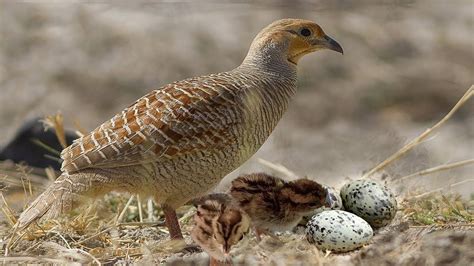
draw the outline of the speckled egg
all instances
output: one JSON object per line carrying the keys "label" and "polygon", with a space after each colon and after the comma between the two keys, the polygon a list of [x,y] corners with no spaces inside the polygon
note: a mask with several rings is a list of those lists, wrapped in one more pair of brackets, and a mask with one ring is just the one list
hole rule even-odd
{"label": "speckled egg", "polygon": [[373,228],[378,228],[389,224],[396,214],[397,208],[397,202],[393,193],[385,186],[375,181],[369,180],[355,180],[344,185],[341,190],[341,196],[345,210],[353,213],[361,217],[369,223]]}
{"label": "speckled egg", "polygon": [[324,211],[313,216],[311,220],[308,222],[306,230],[306,237],[309,242],[324,250],[330,250],[336,252],[345,252],[353,250],[366,244],[373,237],[373,231],[370,225],[363,219],[351,213],[340,210],[331,210],[327,211]]}

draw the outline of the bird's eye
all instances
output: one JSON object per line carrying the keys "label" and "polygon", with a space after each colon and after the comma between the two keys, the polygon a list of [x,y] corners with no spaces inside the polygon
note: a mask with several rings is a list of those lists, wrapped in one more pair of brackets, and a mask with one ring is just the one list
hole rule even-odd
{"label": "bird's eye", "polygon": [[310,30],[307,28],[303,28],[300,30],[300,34],[303,36],[307,37],[311,35],[311,30]]}
{"label": "bird's eye", "polygon": [[240,242],[242,240],[244,236],[242,235],[239,239]]}

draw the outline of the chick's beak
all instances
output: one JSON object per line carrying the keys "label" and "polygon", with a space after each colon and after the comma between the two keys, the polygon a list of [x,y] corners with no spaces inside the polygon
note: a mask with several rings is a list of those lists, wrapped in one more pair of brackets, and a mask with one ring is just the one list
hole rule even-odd
{"label": "chick's beak", "polygon": [[326,201],[324,206],[329,208],[333,206],[333,205],[337,200],[332,193],[329,192],[329,190],[325,190],[327,191],[325,202]]}
{"label": "chick's beak", "polygon": [[223,251],[226,256],[228,256],[230,251],[230,245],[227,243],[226,242],[223,246]]}
{"label": "chick's beak", "polygon": [[326,35],[324,35],[317,43],[317,44],[322,46],[327,49],[335,51],[340,53],[343,54],[343,49],[339,43],[330,37]]}

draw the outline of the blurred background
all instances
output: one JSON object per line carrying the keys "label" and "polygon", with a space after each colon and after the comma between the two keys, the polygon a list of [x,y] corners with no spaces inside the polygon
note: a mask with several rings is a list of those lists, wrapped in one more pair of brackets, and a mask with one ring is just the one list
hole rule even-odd
{"label": "blurred background", "polygon": [[[327,50],[304,57],[299,63],[299,90],[288,111],[268,141],[252,159],[228,178],[242,172],[269,170],[257,162],[256,157],[284,165],[299,175],[314,178],[336,187],[346,177],[355,178],[394,152],[443,117],[474,82],[474,1],[412,0],[358,1],[352,0],[322,1],[144,1],[134,4],[123,1],[84,3],[80,1],[0,1],[0,146],[8,142],[21,124],[29,118],[61,112],[69,129],[77,122],[86,130],[91,130],[149,91],[176,80],[229,70],[239,65],[258,31],[274,20],[288,17],[310,19],[321,25],[326,32],[344,47],[344,56]],[[472,158],[474,154],[474,99],[470,100],[435,136],[387,169],[388,174],[399,177],[436,165]],[[474,168],[470,166],[413,179],[403,185],[410,188],[436,189],[474,176]],[[472,182],[452,189],[467,195],[473,192]]]}

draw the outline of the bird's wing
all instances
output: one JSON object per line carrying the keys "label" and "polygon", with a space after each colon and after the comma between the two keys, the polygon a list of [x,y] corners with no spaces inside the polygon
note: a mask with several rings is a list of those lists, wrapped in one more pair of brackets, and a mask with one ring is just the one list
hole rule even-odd
{"label": "bird's wing", "polygon": [[87,168],[108,168],[141,164],[158,160],[161,157],[172,157],[201,150],[223,147],[233,139],[228,135],[229,129],[242,121],[237,114],[240,105],[236,102],[243,100],[235,94],[239,89],[236,85],[230,84],[226,76],[213,75],[208,77],[195,78],[170,84],[146,95],[87,135],[78,139],[61,153],[63,161],[62,170],[70,173]]}

